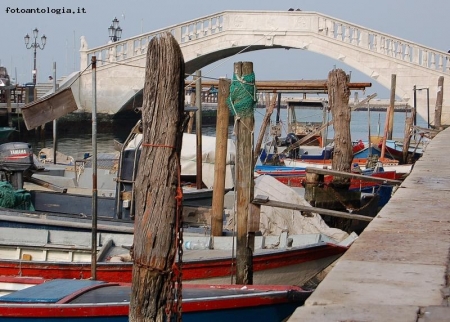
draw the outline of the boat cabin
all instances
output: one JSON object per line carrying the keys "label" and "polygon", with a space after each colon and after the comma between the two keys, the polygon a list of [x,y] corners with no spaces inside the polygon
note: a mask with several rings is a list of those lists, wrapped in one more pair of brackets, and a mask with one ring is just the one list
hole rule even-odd
{"label": "boat cabin", "polygon": [[323,126],[327,121],[327,113],[329,109],[328,102],[323,99],[299,98],[286,99],[288,113],[287,114],[288,133],[293,133],[300,140],[308,135],[312,136],[303,143],[303,145],[310,145],[323,147],[326,141],[327,129]]}

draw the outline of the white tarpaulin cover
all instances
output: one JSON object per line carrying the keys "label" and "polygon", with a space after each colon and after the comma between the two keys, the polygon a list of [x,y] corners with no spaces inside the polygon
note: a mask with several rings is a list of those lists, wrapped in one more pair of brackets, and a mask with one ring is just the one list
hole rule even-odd
{"label": "white tarpaulin cover", "polygon": [[[341,241],[348,237],[348,233],[336,228],[330,228],[323,220],[320,215],[316,213],[312,213],[312,217],[304,217],[300,211],[265,206],[261,206],[260,225],[260,229],[263,235],[278,235],[284,231],[288,232],[290,235],[295,234],[304,234],[321,233],[337,241]],[[294,190],[272,177],[267,175],[263,175],[255,179],[255,183],[254,196],[261,195],[268,196],[270,200],[291,203],[306,206],[310,206],[306,200]]]}
{"label": "white tarpaulin cover", "polygon": [[[214,170],[216,143],[216,137],[202,136],[202,180],[207,188],[212,188],[214,183]],[[197,145],[196,135],[194,134],[183,133],[182,149],[180,158],[181,168],[181,175],[196,175],[197,173],[196,163]],[[226,173],[225,188],[230,189],[234,187],[234,175],[235,147],[234,142],[230,139],[228,139],[226,165]],[[142,134],[139,134],[128,144],[127,149],[134,149],[142,139]]]}

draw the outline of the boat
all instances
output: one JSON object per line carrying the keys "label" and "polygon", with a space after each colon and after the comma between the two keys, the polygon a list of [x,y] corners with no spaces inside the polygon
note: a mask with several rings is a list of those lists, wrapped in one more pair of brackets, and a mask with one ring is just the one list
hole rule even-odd
{"label": "boat", "polygon": [[[62,230],[59,226],[49,229],[16,227],[2,227],[2,233],[0,237],[0,275],[38,277],[46,279],[61,278],[71,279],[90,278],[92,253],[91,248],[92,232]],[[259,285],[268,284],[277,284],[302,285],[341,256],[356,237],[352,235],[339,242],[321,233],[289,234],[285,232],[277,235],[255,237],[255,249],[253,259],[254,283]],[[226,284],[231,282],[235,273],[236,264],[233,254],[233,245],[236,245],[236,238],[231,236],[209,237],[203,233],[185,232],[183,252],[183,283],[211,283]],[[131,282],[133,263],[130,254],[133,242],[133,235],[122,233],[98,233],[97,265],[96,270],[97,278],[109,282]],[[199,243],[203,245],[202,249],[191,249],[193,243]]]}
{"label": "boat", "polygon": [[256,165],[255,168],[255,172],[259,175],[269,175],[277,177],[282,176],[304,176],[306,173],[306,169],[301,167],[292,167],[282,166],[260,165]]}
{"label": "boat", "polygon": [[[385,145],[385,155],[393,159],[403,162],[403,143],[399,142],[395,140],[386,140]],[[409,161],[413,163],[419,159],[423,154],[423,148],[416,146],[410,146],[407,153]],[[375,145],[375,149],[381,154],[383,142],[379,142],[379,143]]]}
{"label": "boat", "polygon": [[[19,275],[49,278],[87,278],[91,276],[90,267],[92,255],[90,250],[92,238],[90,216],[85,215],[76,217],[48,213],[44,214],[31,211],[10,210],[0,212],[0,224],[2,231],[0,238],[0,270],[2,275],[15,276]],[[304,217],[298,212],[289,211],[281,216],[270,215],[271,207],[261,206],[261,228],[255,237],[255,247],[253,259],[254,284],[280,284],[301,285],[340,257],[357,237],[339,230],[331,229],[321,223],[320,215]],[[183,278],[185,282],[229,284],[235,273],[234,246],[236,242],[233,232],[234,227],[232,223],[234,217],[231,214],[224,219],[224,236],[210,236],[209,216],[200,216],[197,223],[192,222],[184,228]],[[97,274],[98,278],[107,281],[131,281],[132,265],[130,250],[133,244],[134,222],[129,219],[109,219],[99,217],[98,225]],[[255,179],[255,195],[260,194],[269,195],[272,200],[306,202],[295,191],[269,176],[261,176]],[[191,243],[201,242],[203,249],[192,249]],[[282,214],[284,209],[278,209],[276,214]],[[193,218],[190,213],[185,217]],[[279,195],[272,195],[275,190]]]}
{"label": "boat", "polygon": [[[130,306],[131,284],[112,283],[96,280],[64,279],[52,279],[0,297],[0,316],[2,321],[22,321],[26,320],[41,321],[85,321],[89,320],[102,321],[128,321]],[[241,320],[256,319],[260,321],[285,321],[294,311],[298,307],[302,305],[312,292],[295,286],[215,285],[183,285],[182,294],[182,321],[228,321],[237,317]],[[176,315],[174,306],[172,314],[172,319]]]}

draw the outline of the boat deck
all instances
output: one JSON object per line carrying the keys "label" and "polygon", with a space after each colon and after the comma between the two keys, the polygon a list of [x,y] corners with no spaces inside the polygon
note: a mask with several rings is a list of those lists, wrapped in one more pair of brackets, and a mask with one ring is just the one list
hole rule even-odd
{"label": "boat deck", "polygon": [[303,321],[385,321],[408,322],[433,322],[450,320],[449,256],[450,246],[450,215],[448,211],[450,207],[450,164],[447,159],[450,145],[450,129],[446,129],[437,135],[429,144],[422,158],[417,161],[411,173],[405,180],[388,203],[343,256],[302,307],[297,309],[288,322]]}

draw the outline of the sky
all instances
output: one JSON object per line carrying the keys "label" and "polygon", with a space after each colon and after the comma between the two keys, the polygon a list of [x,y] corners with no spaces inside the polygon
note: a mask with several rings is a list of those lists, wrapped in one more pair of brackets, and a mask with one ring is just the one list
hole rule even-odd
{"label": "sky", "polygon": [[[3,28],[1,35],[2,43],[0,47],[0,65],[7,68],[11,78],[16,78],[19,84],[32,81],[33,59],[33,49],[27,49],[24,40],[26,34],[32,35],[32,29],[39,29],[38,42],[44,33],[47,38],[47,42],[43,50],[37,49],[37,82],[46,82],[53,73],[53,62],[56,62],[56,73],[58,78],[79,70],[79,59],[80,37],[84,35],[90,49],[108,43],[108,28],[115,17],[119,20],[119,24],[123,31],[122,39],[174,25],[226,10],[270,10],[283,11],[292,8],[321,13],[339,19],[436,49],[447,52],[450,48],[450,41],[449,37],[450,21],[447,16],[450,11],[450,1],[444,0],[413,1],[409,0],[339,0],[305,0],[301,1],[265,0],[191,1],[169,0],[162,1],[146,0],[109,1],[102,0],[0,0],[0,18]],[[374,80],[339,61],[314,53],[306,51],[277,49],[242,54],[226,61],[219,61],[202,69],[202,76],[232,78],[233,63],[239,61],[253,61],[256,80],[326,79],[330,70],[336,67],[352,73],[352,82],[370,82],[374,85],[364,94],[378,93],[378,98],[389,98],[389,89],[383,87]],[[74,14],[38,13],[13,13],[17,9],[70,9],[79,13]]]}

